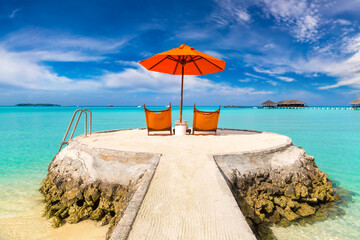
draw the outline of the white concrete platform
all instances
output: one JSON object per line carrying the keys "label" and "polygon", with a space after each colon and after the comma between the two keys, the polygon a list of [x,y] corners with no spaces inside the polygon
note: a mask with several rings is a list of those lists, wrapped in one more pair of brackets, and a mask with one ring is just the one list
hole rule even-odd
{"label": "white concrete platform", "polygon": [[133,152],[161,153],[160,161],[147,193],[130,232],[129,239],[256,239],[253,234],[238,206],[224,178],[221,174],[214,160],[213,155],[232,154],[278,148],[291,144],[291,139],[285,136],[271,133],[244,131],[220,130],[217,136],[147,136],[146,130],[123,130],[115,132],[95,133],[90,136],[75,138],[80,142],[90,147]]}

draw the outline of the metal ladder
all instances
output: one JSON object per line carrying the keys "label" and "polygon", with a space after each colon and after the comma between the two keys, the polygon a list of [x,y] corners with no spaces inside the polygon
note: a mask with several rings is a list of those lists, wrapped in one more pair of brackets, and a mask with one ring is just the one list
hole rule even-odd
{"label": "metal ladder", "polygon": [[[72,138],[74,134],[81,116],[83,112],[85,115],[85,122],[84,127],[85,125],[84,134],[86,137],[87,135],[87,126],[88,120],[87,122],[88,115],[87,115],[89,112],[89,133],[91,136],[92,126],[92,112],[88,109],[77,109],[74,113],[71,120],[69,124],[66,132],[61,143],[58,153],[60,152],[62,148],[65,144],[69,144],[69,142]],[[77,114],[78,114],[77,120],[75,124],[69,139],[67,141],[66,139],[67,137],[74,120]]]}

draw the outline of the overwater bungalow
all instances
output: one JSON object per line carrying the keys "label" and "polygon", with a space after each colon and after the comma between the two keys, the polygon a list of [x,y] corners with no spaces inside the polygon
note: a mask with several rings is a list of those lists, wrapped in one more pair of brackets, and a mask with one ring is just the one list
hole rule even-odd
{"label": "overwater bungalow", "polygon": [[276,107],[277,104],[274,102],[270,100],[268,100],[260,105],[264,106],[262,107],[272,108]]}
{"label": "overwater bungalow", "polygon": [[285,100],[281,101],[277,103],[277,107],[305,107],[305,106],[307,103],[297,100]]}
{"label": "overwater bungalow", "polygon": [[351,104],[353,108],[358,109],[360,109],[360,98],[358,98],[353,101],[349,103]]}

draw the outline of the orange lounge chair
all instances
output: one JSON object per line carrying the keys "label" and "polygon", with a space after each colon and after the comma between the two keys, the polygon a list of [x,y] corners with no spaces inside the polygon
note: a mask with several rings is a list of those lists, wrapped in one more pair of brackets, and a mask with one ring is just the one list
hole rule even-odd
{"label": "orange lounge chair", "polygon": [[221,106],[219,106],[219,109],[213,112],[205,111],[200,111],[195,108],[195,104],[194,103],[193,122],[193,126],[192,135],[193,133],[194,135],[195,131],[209,132],[214,132],[214,135],[216,135],[218,122],[220,113]]}
{"label": "orange lounge chair", "polygon": [[172,135],[172,129],[171,108],[171,102],[169,107],[170,108],[168,108],[164,110],[153,111],[146,108],[144,103],[144,105],[145,115],[148,133],[150,136],[150,132],[157,131],[169,131],[170,135]]}

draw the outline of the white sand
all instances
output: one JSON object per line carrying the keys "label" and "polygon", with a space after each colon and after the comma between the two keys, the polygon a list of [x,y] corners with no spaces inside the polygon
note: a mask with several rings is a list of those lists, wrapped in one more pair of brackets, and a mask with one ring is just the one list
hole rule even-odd
{"label": "white sand", "polygon": [[10,188],[11,194],[0,194],[0,204],[2,204],[0,208],[5,214],[0,219],[0,240],[104,240],[109,226],[99,226],[95,221],[84,221],[77,224],[66,224],[60,228],[54,229],[51,225],[51,221],[42,216],[44,212],[43,196],[38,190],[33,189],[33,186],[39,186],[41,182],[35,182],[35,183],[31,181],[30,184],[23,184],[15,189]]}
{"label": "white sand", "polygon": [[47,220],[40,216],[33,217],[24,217],[4,218],[0,219],[0,240],[101,240],[105,239],[105,236],[109,226],[99,226],[96,222],[92,221],[85,221],[75,224],[66,224],[60,228],[54,229],[51,225],[51,221]]}
{"label": "white sand", "polygon": [[235,135],[229,135],[211,136],[147,136],[146,130],[128,130],[111,133],[94,134],[86,138],[76,138],[91,147],[113,149],[125,151],[162,153],[162,156],[157,169],[141,207],[128,239],[255,239],[231,192],[216,165],[211,155],[216,154],[233,153],[271,148],[292,142],[289,138],[278,134],[239,132]]}

